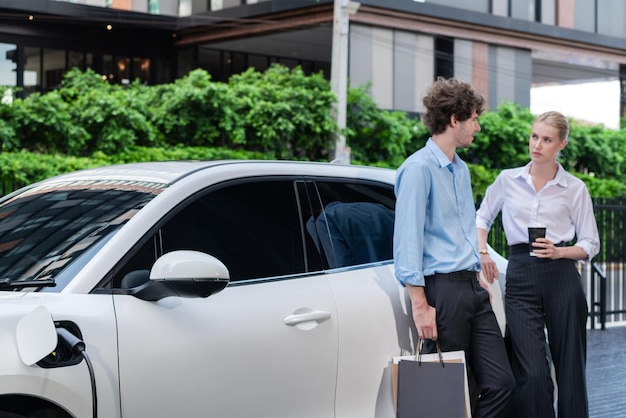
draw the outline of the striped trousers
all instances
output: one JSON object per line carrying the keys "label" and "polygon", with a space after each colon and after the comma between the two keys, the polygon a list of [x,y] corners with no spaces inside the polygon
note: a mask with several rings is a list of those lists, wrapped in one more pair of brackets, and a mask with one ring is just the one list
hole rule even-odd
{"label": "striped trousers", "polygon": [[576,268],[575,260],[546,260],[530,256],[527,244],[512,246],[507,270],[505,304],[511,364],[516,383],[509,417],[514,418],[555,418],[554,403],[554,389],[551,377],[544,329],[547,330],[550,354],[555,366],[558,398],[558,418],[589,418],[586,384],[586,322],[588,309],[581,278]]}

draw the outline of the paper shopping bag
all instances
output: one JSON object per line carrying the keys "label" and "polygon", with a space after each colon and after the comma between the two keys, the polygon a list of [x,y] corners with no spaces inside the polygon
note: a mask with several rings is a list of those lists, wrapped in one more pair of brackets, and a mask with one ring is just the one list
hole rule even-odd
{"label": "paper shopping bag", "polygon": [[[398,418],[415,417],[426,418],[433,417],[442,418],[446,417],[463,418],[471,418],[471,411],[469,389],[465,360],[465,354],[463,350],[447,352],[394,357],[391,364],[392,386],[393,398]],[[444,415],[448,406],[458,408],[458,402],[453,402],[460,400],[461,407],[459,415],[457,410],[449,413],[453,415]],[[435,379],[440,379],[444,389],[435,389]],[[402,380],[404,385],[400,388],[400,368],[402,368]],[[430,415],[431,405],[436,413]],[[458,395],[459,383],[461,390],[461,396]],[[438,363],[443,359],[445,367]],[[432,365],[440,368],[445,370],[433,369]],[[415,352],[419,352],[420,344]]]}
{"label": "paper shopping bag", "polygon": [[460,363],[420,362],[408,360],[401,360],[398,367],[398,395],[397,418],[425,418],[429,417],[446,418],[464,418],[465,414],[464,385],[464,365]]}

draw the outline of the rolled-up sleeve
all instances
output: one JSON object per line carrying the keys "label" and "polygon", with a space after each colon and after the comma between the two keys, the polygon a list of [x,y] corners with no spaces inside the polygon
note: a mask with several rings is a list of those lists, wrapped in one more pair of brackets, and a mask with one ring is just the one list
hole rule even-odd
{"label": "rolled-up sleeve", "polygon": [[586,260],[580,260],[583,262],[589,262],[598,254],[600,247],[599,235],[593,207],[593,202],[587,189],[584,186],[574,201],[572,207],[574,218],[573,220],[576,227],[576,231],[577,241],[575,245],[581,247],[588,256]]}
{"label": "rolled-up sleeve", "polygon": [[486,231],[490,231],[493,221],[501,210],[504,202],[499,197],[503,195],[501,190],[501,182],[499,176],[486,190],[484,198],[482,201],[480,206],[476,213],[476,226]]}

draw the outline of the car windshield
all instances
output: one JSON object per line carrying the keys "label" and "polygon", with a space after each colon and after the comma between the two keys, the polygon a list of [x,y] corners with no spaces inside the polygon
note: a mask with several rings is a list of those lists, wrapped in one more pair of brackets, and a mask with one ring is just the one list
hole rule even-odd
{"label": "car windshield", "polygon": [[25,288],[37,290],[60,291],[71,278],[66,277],[61,283],[58,279],[64,272],[77,270],[76,265],[84,265],[113,234],[146,204],[162,191],[167,185],[150,183],[117,181],[113,182],[98,181],[80,182],[74,181],[70,183],[36,186],[0,200],[0,290],[21,290]]}

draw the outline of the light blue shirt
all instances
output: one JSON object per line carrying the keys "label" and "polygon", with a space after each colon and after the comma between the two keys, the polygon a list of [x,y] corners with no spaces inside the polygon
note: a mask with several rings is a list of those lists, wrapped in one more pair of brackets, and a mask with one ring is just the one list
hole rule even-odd
{"label": "light blue shirt", "polygon": [[452,163],[435,143],[430,138],[426,145],[408,158],[397,171],[395,191],[397,197],[394,236],[394,261],[396,278],[404,285],[425,286],[424,277],[437,273],[449,273],[462,270],[480,271],[476,226],[475,207],[472,193],[469,170],[466,165],[456,153]]}
{"label": "light blue shirt", "polygon": [[540,223],[546,226],[546,238],[555,243],[568,242],[576,236],[577,240],[575,244],[583,249],[588,256],[587,261],[591,260],[599,251],[600,243],[591,197],[585,185],[581,180],[566,172],[559,163],[555,179],[550,180],[540,191],[536,192],[529,171],[531,163],[525,166],[502,171],[492,185],[487,188],[485,196],[477,213],[476,226],[488,231],[498,213],[502,211],[503,228],[509,245],[528,243],[528,226],[532,223]]}

